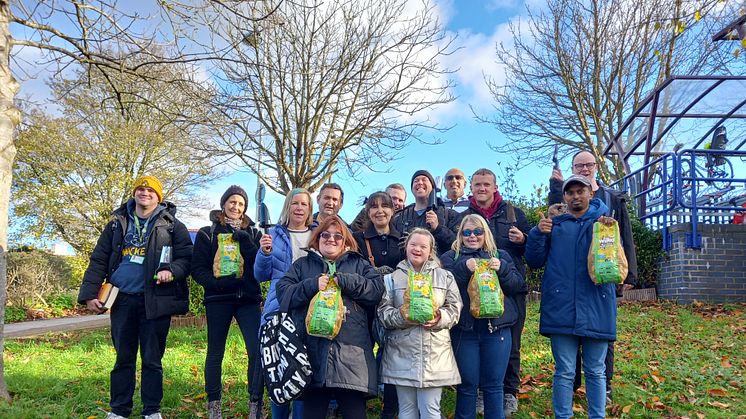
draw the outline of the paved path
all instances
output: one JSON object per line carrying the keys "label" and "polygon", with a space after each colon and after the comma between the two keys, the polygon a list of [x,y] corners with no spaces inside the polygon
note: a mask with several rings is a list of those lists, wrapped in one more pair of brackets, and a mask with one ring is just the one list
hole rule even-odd
{"label": "paved path", "polygon": [[104,314],[100,315],[93,315],[30,321],[8,324],[4,325],[4,338],[11,338],[35,336],[53,332],[80,330],[106,327],[110,325],[110,319],[109,314]]}

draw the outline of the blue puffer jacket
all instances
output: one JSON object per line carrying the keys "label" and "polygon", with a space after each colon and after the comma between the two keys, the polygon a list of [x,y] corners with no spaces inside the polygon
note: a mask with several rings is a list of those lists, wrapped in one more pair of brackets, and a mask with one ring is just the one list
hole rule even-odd
{"label": "blue puffer jacket", "polygon": [[588,211],[578,219],[569,213],[553,218],[553,227],[550,235],[542,234],[536,226],[530,231],[525,254],[525,258],[529,266],[533,268],[545,267],[541,288],[540,331],[541,335],[565,334],[598,339],[616,340],[616,300],[614,284],[595,285],[590,278],[587,265],[588,255],[592,237],[592,226],[596,219],[607,211],[607,207],[598,199],[592,199]]}
{"label": "blue puffer jacket", "polygon": [[[282,278],[292,265],[293,260],[291,239],[287,227],[283,225],[277,225],[270,229],[269,233],[272,237],[272,251],[270,255],[265,255],[261,248],[257,253],[254,268],[254,276],[259,282],[271,281],[267,296],[265,301],[261,318],[261,324],[266,324],[265,315],[279,310],[279,303],[277,299],[275,287],[277,282]],[[313,229],[315,224],[309,226]]]}

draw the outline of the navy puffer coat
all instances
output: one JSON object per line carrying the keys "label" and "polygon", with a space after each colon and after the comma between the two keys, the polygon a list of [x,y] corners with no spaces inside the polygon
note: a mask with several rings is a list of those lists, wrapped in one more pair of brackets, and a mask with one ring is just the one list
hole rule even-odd
{"label": "navy puffer coat", "polygon": [[545,267],[541,288],[540,331],[541,335],[563,334],[609,340],[616,340],[616,305],[615,284],[595,285],[590,278],[587,266],[589,248],[591,243],[593,223],[608,210],[605,204],[598,199],[591,199],[588,211],[579,218],[568,213],[554,218],[552,230],[550,235],[543,234],[536,226],[530,231],[525,256],[528,265],[533,268]]}

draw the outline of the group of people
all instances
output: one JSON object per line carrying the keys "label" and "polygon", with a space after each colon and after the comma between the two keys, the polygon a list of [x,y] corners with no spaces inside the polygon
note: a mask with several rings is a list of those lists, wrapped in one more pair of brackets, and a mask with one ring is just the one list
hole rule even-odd
{"label": "group of people", "polygon": [[[619,222],[630,268],[629,282],[634,281],[634,249],[623,195],[597,184],[593,155],[584,151],[573,157],[573,175],[565,181],[556,169],[550,180],[550,201],[564,201],[568,210],[531,228],[523,211],[501,197],[493,171],[478,168],[470,177],[470,197],[465,194],[467,178],[461,169],[450,169],[445,176],[445,198],[432,200],[437,184],[429,171],[415,171],[409,186],[415,202],[405,206],[407,190],[398,182],[369,196],[360,215],[349,225],[337,215],[345,200],[341,186],[330,182],[322,186],[315,201],[307,190],[298,187],[287,194],[277,223],[263,234],[246,214],[248,195],[239,185],[228,187],[210,218],[211,224],[198,230],[193,246],[186,227],[175,218],[175,206],[163,201],[163,188],[156,178],[147,175],[134,182],[132,198],[113,213],[93,252],[77,299],[95,313],[105,311],[96,294],[105,280],[121,290],[111,310],[112,340],[118,356],[111,374],[110,418],[128,417],[132,413],[138,345],[142,361],[142,416],[159,419],[163,390],[161,361],[172,315],[188,311],[187,275],[204,287],[208,342],[204,371],[209,418],[221,418],[222,363],[230,322],[235,318],[243,336],[248,356],[247,374],[250,418],[261,418],[264,385],[259,355],[259,330],[268,315],[282,309],[290,314],[306,347],[313,374],[301,398],[287,405],[271,405],[272,419],[325,418],[331,403],[344,418],[366,418],[366,400],[383,391],[383,418],[439,418],[442,387],[456,385],[456,418],[475,418],[479,404],[485,418],[502,418],[517,412],[520,383],[520,343],[526,315],[526,265],[546,268],[542,284],[540,332],[550,338],[556,367],[552,403],[557,418],[572,417],[573,382],[581,380],[576,368],[583,361],[590,417],[603,417],[613,371],[613,342],[616,338],[616,293],[613,285],[594,286],[588,275],[587,258],[592,221]],[[340,289],[345,319],[332,339],[306,334],[304,325],[312,298],[331,283]],[[502,314],[491,318],[475,317],[470,310],[469,281],[484,266],[496,274],[504,297]],[[432,315],[425,321],[412,320],[408,290],[415,281],[426,280],[432,301]],[[216,259],[223,236],[230,236],[241,252],[239,273],[216,275]],[[259,283],[269,281],[268,294],[263,297]]]}

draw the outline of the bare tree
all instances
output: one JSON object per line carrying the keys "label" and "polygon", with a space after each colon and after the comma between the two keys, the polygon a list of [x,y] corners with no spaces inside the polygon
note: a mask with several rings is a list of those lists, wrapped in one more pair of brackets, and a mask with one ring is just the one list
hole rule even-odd
{"label": "bare tree", "polygon": [[231,45],[215,70],[221,92],[211,119],[221,136],[220,141],[207,144],[207,148],[255,173],[273,190],[284,193],[295,187],[305,187],[314,190],[342,168],[354,176],[362,168],[385,171],[391,159],[413,139],[424,141],[421,134],[428,129],[440,129],[435,122],[427,120],[422,114],[436,105],[451,101],[449,71],[440,68],[438,58],[453,51],[451,40],[446,38],[437,21],[431,4],[423,2],[416,7],[403,0],[345,0],[334,2],[309,0],[281,3],[268,19],[258,22],[248,20],[235,11],[219,6],[202,10],[203,19],[213,22],[212,44],[219,48]]}
{"label": "bare tree", "polygon": [[[82,255],[88,255],[109,218],[111,210],[131,197],[130,185],[138,177],[145,174],[156,175],[164,183],[164,198],[191,208],[206,207],[201,197],[194,193],[216,178],[211,160],[191,146],[197,138],[211,135],[209,129],[191,123],[204,110],[192,105],[184,91],[194,84],[145,82],[138,77],[124,74],[112,74],[108,76],[127,91],[112,92],[110,86],[100,74],[78,71],[74,78],[50,82],[55,103],[60,109],[62,115],[52,116],[37,107],[27,113],[16,140],[18,151],[14,172],[13,193],[13,224],[22,223],[24,235],[39,239],[63,239]],[[164,73],[159,78],[176,79],[176,73],[183,73],[183,65],[169,64],[167,68],[150,69]]]}
{"label": "bare tree", "polygon": [[[178,7],[169,1],[137,2],[136,6],[124,2],[97,0],[0,0],[0,397],[9,398],[4,378],[2,351],[4,347],[2,331],[6,297],[6,259],[9,201],[13,164],[16,153],[14,142],[14,131],[21,118],[14,101],[19,86],[11,70],[11,49],[22,47],[41,51],[43,57],[31,65],[37,67],[46,65],[51,72],[59,72],[71,66],[82,65],[87,71],[101,75],[115,92],[123,91],[111,74],[127,74],[151,81],[161,73],[149,71],[153,67],[173,63],[184,63],[193,67],[220,56],[222,51],[200,49],[200,45],[187,41],[181,27],[183,16],[177,13]],[[218,0],[204,0],[210,4],[226,4]],[[258,15],[248,19],[261,20],[267,16]],[[12,71],[22,71],[22,66],[15,65]],[[10,31],[10,24],[14,25],[14,38]],[[263,4],[282,2],[267,0]],[[123,97],[115,93],[114,98],[118,100]]]}
{"label": "bare tree", "polygon": [[590,150],[600,163],[599,173],[604,181],[624,176],[624,165],[616,158],[608,165],[601,154],[624,122],[625,118],[659,82],[673,74],[695,74],[726,70],[725,64],[734,57],[722,46],[711,42],[712,28],[722,11],[715,0],[708,0],[694,4],[689,2],[660,0],[642,1],[608,0],[549,0],[545,11],[535,12],[529,8],[525,27],[518,24],[510,25],[514,40],[510,45],[497,45],[497,59],[505,68],[504,82],[493,76],[486,80],[496,104],[494,116],[477,118],[494,125],[510,139],[505,143],[490,145],[497,152],[520,153],[524,164],[540,161],[548,162],[555,144],[566,153],[582,150]]}

